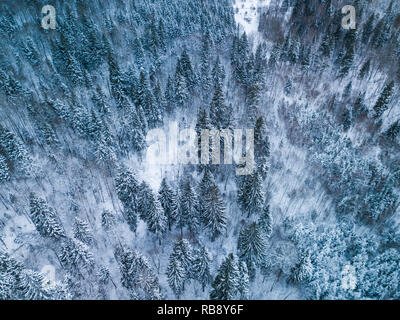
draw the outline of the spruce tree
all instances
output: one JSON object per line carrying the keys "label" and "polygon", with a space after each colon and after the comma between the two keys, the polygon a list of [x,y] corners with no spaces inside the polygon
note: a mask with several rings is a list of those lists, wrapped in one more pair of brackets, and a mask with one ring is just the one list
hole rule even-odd
{"label": "spruce tree", "polygon": [[205,93],[207,93],[211,86],[210,63],[210,36],[208,31],[205,36],[203,36],[202,48],[200,56],[200,62],[201,82],[202,88]]}
{"label": "spruce tree", "polygon": [[180,59],[178,59],[175,75],[174,84],[174,99],[180,106],[184,106],[186,103],[189,97],[189,89],[188,85],[187,80],[183,74],[181,63]]}
{"label": "spruce tree", "polygon": [[240,263],[239,261],[239,274],[240,272],[239,284],[238,288],[239,292],[239,299],[242,300],[248,300],[249,298],[249,274],[247,266],[245,262],[241,261]]}
{"label": "spruce tree", "polygon": [[188,241],[184,239],[179,239],[175,244],[172,252],[169,259],[169,263],[167,271],[168,281],[171,287],[175,294],[179,297],[184,290],[185,284],[188,281],[192,278],[196,279],[196,275],[194,273],[194,252],[192,247]]}
{"label": "spruce tree", "polygon": [[361,69],[360,68],[359,78],[362,79],[367,75],[369,74],[370,68],[370,64],[371,60],[369,58],[363,65]]}
{"label": "spruce tree", "polygon": [[222,198],[219,190],[217,186],[213,185],[204,197],[203,208],[201,219],[205,227],[209,232],[211,237],[211,241],[215,241],[217,237],[218,237],[226,232],[227,224],[227,220],[225,215],[225,211],[226,207]]}
{"label": "spruce tree", "polygon": [[304,281],[308,281],[312,278],[313,274],[313,267],[309,252],[307,252],[303,254],[299,263],[296,267],[294,271],[293,277],[295,281],[295,282],[300,283]]}
{"label": "spruce tree", "polygon": [[74,236],[75,239],[79,240],[89,246],[94,244],[94,237],[91,230],[90,229],[88,224],[87,221],[81,219],[77,217],[75,217],[73,228],[73,232]]}
{"label": "spruce tree", "polygon": [[259,267],[264,260],[265,260],[267,248],[267,237],[258,224],[254,222],[248,226],[243,228],[239,235],[238,244],[238,255],[241,260],[246,262],[249,272],[250,278],[254,279],[255,273],[255,267]]}
{"label": "spruce tree", "polygon": [[168,184],[166,178],[163,178],[158,194],[158,199],[160,202],[164,211],[166,218],[167,216],[168,228],[171,232],[171,228],[174,222],[174,218],[173,215],[175,196],[173,191]]}
{"label": "spruce tree", "polygon": [[184,290],[184,284],[186,277],[186,272],[180,261],[175,256],[171,255],[169,259],[169,262],[167,270],[168,283],[170,287],[178,299],[183,292]]}
{"label": "spruce tree", "polygon": [[186,273],[186,279],[189,279],[193,277],[193,268],[194,254],[193,249],[188,240],[184,239],[179,239],[175,244],[172,252],[171,255],[176,257],[180,262]]}
{"label": "spruce tree", "polygon": [[262,188],[262,181],[260,173],[256,171],[251,175],[245,176],[241,181],[239,190],[238,191],[238,202],[240,207],[245,214],[249,217],[254,214],[259,214],[262,212],[264,201],[264,194]]}
{"label": "spruce tree", "polygon": [[102,213],[101,218],[101,222],[102,226],[105,231],[108,231],[112,229],[116,222],[115,215],[113,214],[108,210],[104,210]]}
{"label": "spruce tree", "polygon": [[210,300],[233,300],[238,298],[240,293],[239,294],[241,275],[239,269],[239,265],[237,257],[230,253],[227,258],[223,261],[214,280],[212,284],[212,289],[210,293]]}
{"label": "spruce tree", "polygon": [[195,189],[191,185],[189,180],[184,183],[183,188],[180,199],[181,213],[183,216],[183,222],[187,225],[189,230],[193,233],[197,233],[199,226],[200,221],[199,220],[199,207],[198,198]]}
{"label": "spruce tree", "polygon": [[196,250],[195,249],[193,264],[193,273],[197,280],[201,283],[203,292],[205,291],[205,287],[211,282],[211,276],[210,269],[211,259],[210,254],[206,247],[205,246],[201,246],[201,248]]}
{"label": "spruce tree", "polygon": [[254,130],[254,152],[257,169],[261,176],[265,180],[269,167],[270,145],[269,138],[266,127],[265,122],[263,117],[259,117],[256,122]]}
{"label": "spruce tree", "polygon": [[160,246],[161,244],[161,239],[162,235],[166,232],[167,228],[167,225],[168,221],[160,202],[152,196],[152,198],[148,205],[147,214],[147,220],[149,231],[155,234],[158,239],[159,243]]}
{"label": "spruce tree", "polygon": [[400,133],[400,120],[398,120],[392,124],[386,132],[385,135],[390,139],[394,141],[399,135]]}
{"label": "spruce tree", "polygon": [[381,115],[385,112],[388,107],[389,102],[391,97],[393,93],[394,85],[394,81],[389,82],[384,88],[375,105],[373,109],[374,109],[375,112],[374,117],[377,118],[381,117]]}
{"label": "spruce tree", "polygon": [[71,239],[67,238],[62,245],[61,251],[59,257],[62,264],[73,273],[78,275],[83,276],[82,270],[84,270],[89,273],[93,270],[95,263],[93,254],[90,251],[88,246],[82,242],[76,239]]}
{"label": "spruce tree", "polygon": [[10,174],[8,165],[5,158],[0,154],[0,183],[5,182],[10,180]]}
{"label": "spruce tree", "polygon": [[210,106],[210,121],[213,127],[219,129],[225,129],[229,128],[232,124],[232,108],[226,105],[223,90],[221,84],[217,82],[215,89],[213,97]]}
{"label": "spruce tree", "polygon": [[53,209],[49,207],[45,200],[38,197],[32,192],[29,199],[30,203],[30,215],[33,222],[37,230],[41,236],[46,237],[52,238],[57,240],[65,237],[65,232],[62,227],[56,214]]}
{"label": "spruce tree", "polygon": [[117,177],[115,180],[115,183],[118,197],[122,203],[124,208],[124,216],[130,228],[133,232],[136,231],[137,221],[138,200],[139,186],[138,182],[135,177],[134,173],[127,169],[121,168]]}
{"label": "spruce tree", "polygon": [[31,160],[25,147],[22,142],[17,136],[7,129],[0,124],[0,150],[7,159],[12,166],[13,171],[20,175],[24,175],[29,174],[30,170]]}
{"label": "spruce tree", "polygon": [[272,228],[273,221],[272,220],[272,216],[270,212],[270,206],[266,203],[264,206],[264,208],[258,221],[259,228],[260,228],[262,232],[264,232],[266,238],[270,238],[270,237],[272,234],[273,229]]}
{"label": "spruce tree", "polygon": [[131,291],[136,298],[142,300],[160,300],[162,296],[157,276],[154,273],[148,259],[144,255],[137,251],[133,251],[125,247],[117,249],[116,254],[120,266],[121,276],[122,274],[121,281],[122,285]]}
{"label": "spruce tree", "polygon": [[50,298],[50,293],[44,288],[43,284],[44,280],[43,276],[39,273],[29,270],[24,270],[19,277],[19,281],[18,288],[22,295],[22,299],[27,300],[45,300]]}

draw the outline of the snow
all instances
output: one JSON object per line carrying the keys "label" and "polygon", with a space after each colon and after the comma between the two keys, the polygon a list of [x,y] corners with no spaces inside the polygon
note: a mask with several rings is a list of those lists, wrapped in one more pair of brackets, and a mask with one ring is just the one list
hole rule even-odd
{"label": "snow", "polygon": [[241,25],[246,33],[250,35],[258,31],[258,26],[260,14],[261,10],[269,6],[271,0],[235,0],[234,6],[235,19],[237,23]]}

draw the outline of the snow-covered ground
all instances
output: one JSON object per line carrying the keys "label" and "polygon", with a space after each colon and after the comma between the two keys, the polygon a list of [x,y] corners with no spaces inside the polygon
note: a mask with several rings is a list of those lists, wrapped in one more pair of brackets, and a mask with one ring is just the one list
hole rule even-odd
{"label": "snow-covered ground", "polygon": [[260,13],[262,9],[269,6],[271,0],[235,0],[234,4],[234,8],[235,18],[236,22],[241,25],[246,33],[250,35],[258,31],[258,25]]}

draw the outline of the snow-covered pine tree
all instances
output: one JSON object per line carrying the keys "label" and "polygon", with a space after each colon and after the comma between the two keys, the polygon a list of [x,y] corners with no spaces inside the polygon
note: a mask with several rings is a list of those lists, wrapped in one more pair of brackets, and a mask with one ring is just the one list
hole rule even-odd
{"label": "snow-covered pine tree", "polygon": [[266,238],[270,238],[271,235],[273,230],[272,227],[273,222],[269,204],[266,201],[266,205],[265,203],[264,208],[258,220],[258,223],[259,227],[264,234],[265,234]]}
{"label": "snow-covered pine tree", "polygon": [[210,106],[210,122],[213,127],[219,129],[225,129],[229,128],[232,124],[232,111],[230,106],[226,105],[223,90],[221,85],[222,84],[218,82],[215,87],[214,94]]}
{"label": "snow-covered pine tree", "polygon": [[210,269],[211,259],[210,254],[206,247],[203,245],[199,248],[201,249],[196,249],[194,253],[193,268],[193,273],[196,278],[200,283],[202,286],[203,293],[204,291],[206,286],[210,283],[212,278],[211,276]]}
{"label": "snow-covered pine tree", "polygon": [[248,300],[250,292],[249,287],[249,274],[247,266],[245,262],[241,261],[240,263],[239,261],[239,274],[240,272],[239,284],[238,288],[240,296],[238,297],[242,300]]}
{"label": "snow-covered pine tree", "polygon": [[180,59],[178,59],[175,75],[174,84],[174,99],[181,107],[185,105],[189,97],[189,90],[187,80],[183,74],[182,72],[182,68]]}
{"label": "snow-covered pine tree", "polygon": [[245,176],[241,181],[240,186],[238,192],[238,197],[237,197],[239,205],[244,213],[249,217],[254,214],[260,214],[262,211],[264,203],[264,194],[262,188],[262,181],[260,173],[256,171],[251,175]]}
{"label": "snow-covered pine tree", "polygon": [[25,300],[45,300],[50,298],[50,293],[43,287],[44,280],[43,276],[39,273],[29,270],[23,270],[19,278],[18,290],[19,290],[21,294],[21,298]]}
{"label": "snow-covered pine tree", "polygon": [[254,222],[248,226],[244,227],[241,231],[238,240],[238,255],[241,260],[246,262],[249,272],[251,280],[255,278],[255,268],[261,265],[264,260],[266,256],[267,246],[267,238],[265,233],[263,232],[258,224]]}
{"label": "snow-covered pine tree", "polygon": [[171,255],[169,259],[169,263],[167,269],[168,284],[178,299],[184,291],[184,284],[186,277],[186,272],[179,259],[175,256]]}
{"label": "snow-covered pine tree", "polygon": [[10,171],[15,171],[19,175],[24,175],[29,174],[32,160],[31,160],[25,147],[19,138],[9,130],[5,128],[0,124],[0,152],[9,160],[9,164],[12,164],[12,168],[10,168]]}
{"label": "snow-covered pine tree", "polygon": [[117,178],[115,179],[115,183],[118,197],[122,203],[124,208],[124,216],[129,226],[132,231],[136,231],[137,221],[137,212],[139,203],[138,202],[139,185],[133,172],[129,170],[124,168],[120,168]]}
{"label": "snow-covered pine tree", "polygon": [[210,75],[211,68],[210,63],[211,65],[210,57],[211,59],[210,52],[210,45],[211,47],[210,40],[210,35],[208,31],[207,32],[203,37],[202,44],[202,50],[200,56],[200,73],[202,89],[207,97],[208,90],[211,88],[211,73]]}
{"label": "snow-covered pine tree", "polygon": [[63,228],[60,223],[57,215],[54,210],[50,207],[48,205],[44,199],[40,198],[33,193],[31,193],[29,198],[30,206],[30,215],[33,222],[37,230],[41,236],[56,239],[60,239],[66,236]]}
{"label": "snow-covered pine tree", "polygon": [[108,231],[112,229],[116,222],[115,215],[108,210],[104,210],[102,213],[101,218],[101,222],[102,226],[105,231]]}
{"label": "snow-covered pine tree", "polygon": [[159,200],[155,199],[153,193],[150,201],[149,201],[147,209],[147,218],[146,220],[148,225],[149,231],[154,233],[158,239],[160,246],[161,244],[161,240],[162,236],[167,230],[168,221],[163,208]]}
{"label": "snow-covered pine tree", "polygon": [[209,232],[211,237],[211,241],[215,241],[217,237],[218,237],[226,232],[227,224],[227,220],[225,214],[225,210],[226,208],[219,189],[216,185],[211,185],[209,191],[204,196],[201,219],[205,227]]}
{"label": "snow-covered pine tree", "polygon": [[73,230],[74,238],[90,246],[94,244],[94,237],[92,232],[89,226],[87,221],[84,220],[77,217],[75,217],[73,226]]}
{"label": "snow-covered pine tree", "polygon": [[168,184],[166,178],[163,178],[160,187],[158,194],[158,199],[160,202],[164,211],[165,215],[167,218],[168,228],[171,232],[171,228],[174,222],[174,219],[173,215],[175,196],[173,191]]}
{"label": "snow-covered pine tree", "polygon": [[309,252],[305,252],[301,257],[301,258],[299,263],[295,269],[293,274],[293,278],[295,282],[300,283],[304,281],[308,281],[311,280],[313,273],[313,267]]}
{"label": "snow-covered pine tree", "polygon": [[190,180],[188,180],[183,184],[183,188],[181,191],[180,204],[182,217],[185,224],[188,228],[191,233],[197,234],[199,227],[200,222],[199,215],[199,209],[198,196],[195,190],[192,186]]}
{"label": "snow-covered pine tree", "polygon": [[147,221],[149,214],[149,206],[153,204],[151,204],[155,199],[153,192],[149,184],[144,181],[140,184],[137,196],[137,211],[139,215],[139,216],[143,221],[147,222]]}
{"label": "snow-covered pine tree", "polygon": [[8,165],[5,158],[0,154],[0,183],[5,182],[10,180],[10,174]]}
{"label": "snow-covered pine tree", "polygon": [[256,122],[254,130],[254,150],[255,160],[257,165],[257,169],[263,179],[265,179],[269,168],[270,145],[268,133],[266,128],[265,121],[263,117],[259,117]]}
{"label": "snow-covered pine tree", "polygon": [[154,273],[148,260],[144,255],[137,251],[133,251],[127,248],[120,248],[119,252],[116,253],[120,265],[121,277],[122,275],[121,281],[124,287],[134,292],[137,299],[158,300],[162,297],[157,277]]}
{"label": "snow-covered pine tree", "polygon": [[[185,283],[191,279],[196,277],[194,276],[193,269],[194,257],[194,253],[193,249],[188,240],[184,239],[179,239],[175,244],[172,252],[170,256],[170,264],[172,260],[175,267],[179,268],[179,266],[183,268],[184,272],[183,277],[184,280],[182,285],[184,290]],[[176,259],[179,263],[174,262]]]}
{"label": "snow-covered pine tree", "polygon": [[391,97],[393,93],[394,85],[394,81],[390,81],[384,88],[376,103],[373,108],[375,113],[374,116],[376,118],[380,118],[383,113],[385,112],[388,107],[389,102]]}
{"label": "snow-covered pine tree", "polygon": [[229,254],[227,258],[223,261],[214,280],[212,284],[212,290],[210,293],[210,300],[233,300],[239,297],[240,284],[241,276],[239,269],[239,263],[237,257],[233,254]]}
{"label": "snow-covered pine tree", "polygon": [[60,255],[59,253],[59,258],[64,267],[68,269],[72,273],[80,276],[84,275],[82,271],[86,271],[87,273],[91,273],[95,265],[94,257],[88,246],[79,240],[75,239],[66,238],[62,245]]}

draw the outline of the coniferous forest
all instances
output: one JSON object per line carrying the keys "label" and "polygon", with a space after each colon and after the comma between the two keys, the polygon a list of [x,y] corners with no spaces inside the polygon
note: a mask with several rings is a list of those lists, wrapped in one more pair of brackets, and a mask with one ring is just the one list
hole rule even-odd
{"label": "coniferous forest", "polygon": [[[393,0],[63,0],[4,0],[0,2],[0,300],[127,300],[200,299],[205,300],[324,299],[400,299],[400,2]],[[203,130],[226,132],[250,129],[254,134],[254,168],[250,174],[237,175],[242,163],[154,164],[149,155],[149,133],[155,130],[171,131],[171,123],[176,123],[179,130],[194,129],[196,146],[202,144],[200,137]],[[342,26],[346,4],[355,7],[354,27]],[[217,137],[223,148],[228,140]],[[56,25],[43,25],[43,20]]]}

